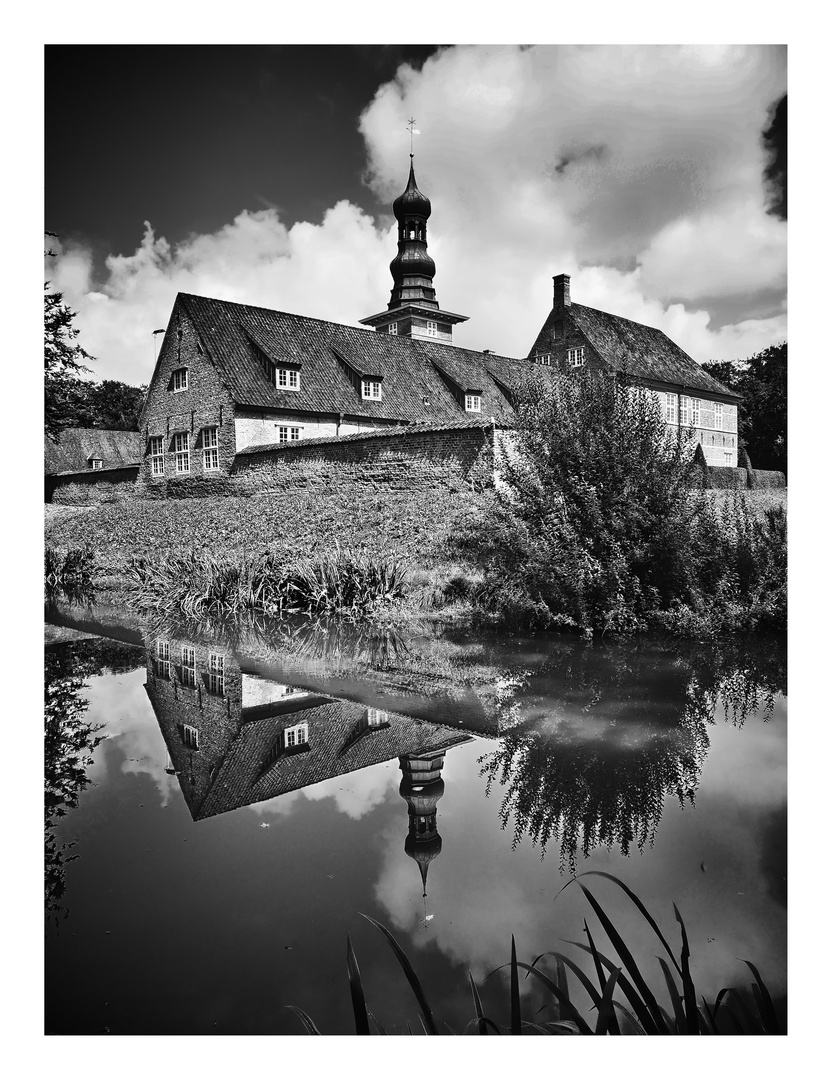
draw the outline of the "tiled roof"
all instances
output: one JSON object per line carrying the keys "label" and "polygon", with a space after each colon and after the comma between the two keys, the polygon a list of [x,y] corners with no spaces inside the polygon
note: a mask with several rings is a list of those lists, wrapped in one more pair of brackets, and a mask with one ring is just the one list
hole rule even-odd
{"label": "tiled roof", "polygon": [[[396,336],[277,311],[179,293],[178,300],[193,323],[234,400],[241,405],[374,417],[381,419],[438,423],[464,418],[464,407],[437,368],[443,368],[456,382],[482,388],[481,416],[511,422],[513,411],[505,393],[488,373],[491,369],[508,387],[519,383],[528,366],[525,360],[513,359],[428,341]],[[280,390],[268,382],[257,356],[259,348],[278,366],[282,363],[300,365],[300,390]],[[382,400],[363,400],[354,373],[382,376]]]}
{"label": "tiled roof", "polygon": [[45,438],[45,470],[47,474],[88,471],[90,467],[90,459],[95,458],[102,460],[104,469],[115,469],[140,463],[143,451],[143,440],[140,432],[87,428],[66,428],[60,432],[57,442]]}
{"label": "tiled roof", "polygon": [[[660,330],[619,316],[573,303],[570,309],[575,322],[604,361],[617,370],[625,370],[636,378],[662,382],[730,397],[739,401],[738,396],[709,375],[686,353]],[[544,327],[552,330],[556,312],[552,311]]]}
{"label": "tiled roof", "polygon": [[490,419],[479,418],[437,423],[429,423],[415,422],[411,424],[398,426],[391,425],[384,428],[341,436],[320,437],[293,442],[261,443],[250,445],[236,452],[238,457],[277,449],[290,450],[304,449],[310,446],[359,441],[395,436],[416,436],[421,433],[474,428],[489,428],[493,426],[503,428],[513,426],[506,420],[494,421]]}

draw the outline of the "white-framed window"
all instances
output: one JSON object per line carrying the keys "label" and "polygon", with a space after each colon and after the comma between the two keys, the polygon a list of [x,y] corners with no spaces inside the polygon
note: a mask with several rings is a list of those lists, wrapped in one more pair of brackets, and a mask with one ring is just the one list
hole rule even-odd
{"label": "white-framed window", "polygon": [[724,405],[721,403],[714,403],[714,425],[717,430],[723,430],[724,426]]}
{"label": "white-framed window", "polygon": [[585,347],[579,347],[567,350],[567,361],[570,367],[580,367],[585,365]]}
{"label": "white-framed window", "polygon": [[298,441],[300,438],[300,432],[301,430],[299,426],[278,426],[278,441],[281,443],[292,441]]}
{"label": "white-framed window", "polygon": [[388,712],[374,708],[367,708],[366,713],[366,721],[368,726],[372,728],[382,726],[389,722]]}
{"label": "white-framed window", "polygon": [[94,470],[98,470],[103,469],[103,460],[99,458],[91,458],[91,468]]}
{"label": "white-framed window", "polygon": [[182,682],[184,686],[196,687],[196,673],[195,650],[193,646],[183,645],[181,650],[182,672]]}
{"label": "white-framed window", "polygon": [[477,412],[481,412],[481,396],[473,394],[466,394],[465,401],[465,407],[466,411]]}
{"label": "white-framed window", "polygon": [[680,421],[683,426],[699,426],[701,419],[701,403],[699,399],[683,396],[681,397],[681,412]]}
{"label": "white-framed window", "polygon": [[202,437],[203,453],[203,467],[204,471],[214,471],[219,469],[218,446],[218,427],[208,427],[203,429]]}
{"label": "white-framed window", "polygon": [[428,336],[438,336],[438,325],[436,321],[428,320],[426,322],[426,332]]}
{"label": "white-framed window", "polygon": [[303,745],[308,743],[308,723],[303,723],[292,727],[284,729],[283,734],[284,746],[287,748]]}
{"label": "white-framed window", "polygon": [[180,725],[180,736],[182,742],[187,748],[198,751],[199,747],[199,734],[196,728],[187,724]]}
{"label": "white-framed window", "polygon": [[174,438],[175,468],[176,473],[190,473],[190,457],[189,438],[187,433],[175,433]]}
{"label": "white-framed window", "polygon": [[279,389],[299,391],[299,370],[292,368],[275,368],[276,385]]}
{"label": "white-framed window", "polygon": [[173,370],[172,376],[172,388],[174,392],[180,392],[188,389],[188,368],[184,367]]}
{"label": "white-framed window", "polygon": [[157,639],[156,646],[156,664],[157,674],[164,678],[170,679],[170,644],[167,640]]}
{"label": "white-framed window", "polygon": [[151,469],[151,476],[163,476],[165,472],[164,445],[164,436],[154,436],[149,439],[149,446]]}
{"label": "white-framed window", "polygon": [[542,354],[537,354],[536,359],[537,364],[544,366],[552,366],[552,361],[551,354],[545,353],[546,354],[540,353]]}
{"label": "white-framed window", "polygon": [[667,423],[677,423],[677,408],[678,402],[676,394],[670,393],[664,393],[664,418]]}
{"label": "white-framed window", "polygon": [[730,466],[732,462],[733,454],[726,452],[724,453],[725,464]]}
{"label": "white-framed window", "polygon": [[372,400],[380,400],[382,396],[382,387],[380,381],[365,379],[362,382],[362,398]]}
{"label": "white-framed window", "polygon": [[211,694],[221,696],[224,694],[224,654],[209,652],[208,679],[208,689]]}
{"label": "white-framed window", "polygon": [[397,336],[398,334],[398,322],[393,321],[388,326],[388,332],[390,335]]}

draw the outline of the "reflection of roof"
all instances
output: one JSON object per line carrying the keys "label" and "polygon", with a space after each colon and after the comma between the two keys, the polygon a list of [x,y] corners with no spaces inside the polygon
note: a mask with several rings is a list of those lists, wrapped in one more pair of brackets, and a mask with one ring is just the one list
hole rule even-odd
{"label": "reflection of roof", "polygon": [[[244,405],[369,416],[382,420],[435,422],[459,420],[464,410],[434,364],[465,367],[465,380],[482,386],[482,415],[510,421],[513,413],[504,393],[487,373],[489,368],[507,385],[516,385],[528,369],[528,362],[424,340],[396,336],[282,312],[181,293],[176,300],[193,323],[235,402]],[[291,364],[301,368],[299,390],[281,390],[272,384],[263,371],[260,354],[265,354],[274,365]],[[354,373],[380,374],[384,382],[381,401],[363,399]]]}
{"label": "reflection of roof", "polygon": [[142,457],[143,441],[140,432],[89,428],[66,428],[60,432],[57,441],[45,438],[45,470],[47,474],[87,471],[92,458],[102,460],[104,470],[140,463]]}

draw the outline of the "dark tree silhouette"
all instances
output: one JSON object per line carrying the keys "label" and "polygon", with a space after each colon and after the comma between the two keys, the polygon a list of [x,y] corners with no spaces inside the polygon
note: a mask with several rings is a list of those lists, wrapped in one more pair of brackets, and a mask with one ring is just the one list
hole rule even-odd
{"label": "dark tree silhouette", "polygon": [[787,218],[787,98],[785,94],[781,99],[772,106],[769,115],[769,125],[763,133],[762,140],[769,159],[764,172],[769,198],[768,212],[784,222]]}

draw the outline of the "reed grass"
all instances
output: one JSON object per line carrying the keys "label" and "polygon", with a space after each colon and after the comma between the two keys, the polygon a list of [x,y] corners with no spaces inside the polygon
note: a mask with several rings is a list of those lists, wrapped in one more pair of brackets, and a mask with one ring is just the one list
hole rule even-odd
{"label": "reed grass", "polygon": [[[755,964],[744,960],[754,978],[750,988],[722,988],[711,1003],[697,993],[691,973],[689,944],[684,921],[675,904],[674,911],[680,930],[680,945],[677,957],[643,902],[618,878],[602,871],[588,871],[567,883],[579,885],[616,954],[612,959],[600,951],[585,919],[586,942],[568,942],[593,958],[594,981],[571,957],[559,952],[542,953],[529,964],[518,961],[512,934],[510,961],[491,972],[487,979],[508,968],[509,974],[509,1022],[501,1024],[484,1013],[479,989],[469,969],[468,978],[475,1012],[461,1034],[626,1035],[772,1035],[783,1034],[771,996]],[[578,879],[591,876],[606,878],[622,890],[648,924],[669,961],[657,955],[668,997],[668,1006],[660,1004],[641,968],[596,896]],[[375,919],[363,915],[384,936],[412,990],[419,1009],[421,1027],[425,1034],[455,1033],[445,1024],[440,1025],[409,959],[390,931]],[[354,949],[347,938],[347,971],[357,1034],[386,1034],[369,1009]],[[520,988],[520,973],[534,980],[548,993],[555,1019],[537,1022],[523,1015]],[[322,1034],[310,1016],[295,1005],[290,1006],[308,1034]],[[577,982],[590,1002],[589,1010],[572,991]],[[569,973],[575,978],[570,988]]]}
{"label": "reed grass", "polygon": [[95,554],[89,547],[73,548],[63,552],[46,545],[45,550],[45,584],[48,589],[57,589],[69,587],[75,588],[90,585],[95,564]]}
{"label": "reed grass", "polygon": [[234,558],[224,558],[206,552],[166,553],[155,559],[136,558],[129,565],[132,598],[138,607],[162,615],[195,618],[236,616],[251,612],[282,616],[290,614],[366,616],[381,606],[399,600],[405,595],[408,565],[406,560],[390,555],[355,553],[337,547],[332,551],[290,563],[271,553],[253,557],[244,555]]}

